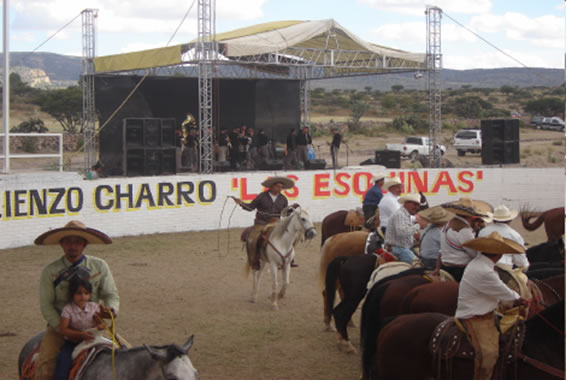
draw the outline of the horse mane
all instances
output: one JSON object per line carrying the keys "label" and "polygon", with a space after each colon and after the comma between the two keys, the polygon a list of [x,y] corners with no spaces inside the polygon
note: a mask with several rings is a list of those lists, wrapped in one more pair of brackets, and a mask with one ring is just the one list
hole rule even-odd
{"label": "horse mane", "polygon": [[285,232],[288,228],[290,224],[296,213],[295,211],[288,216],[281,219],[275,226],[270,236],[270,237],[274,239],[278,239],[282,237]]}

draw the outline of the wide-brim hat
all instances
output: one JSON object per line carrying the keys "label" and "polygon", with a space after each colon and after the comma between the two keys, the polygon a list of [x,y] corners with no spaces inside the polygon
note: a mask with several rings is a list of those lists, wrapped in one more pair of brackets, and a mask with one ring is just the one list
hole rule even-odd
{"label": "wide-brim hat", "polygon": [[413,193],[409,193],[405,195],[400,197],[398,200],[399,203],[403,205],[406,202],[413,202],[419,204],[420,204],[421,197],[419,194]]}
{"label": "wide-brim hat", "polygon": [[492,216],[494,221],[506,222],[515,219],[518,215],[518,211],[516,210],[511,210],[507,207],[504,205],[498,205],[494,210],[493,216]]}
{"label": "wide-brim hat", "polygon": [[487,203],[481,201],[473,200],[467,197],[463,197],[457,201],[441,204],[441,208],[442,207],[448,210],[457,215],[465,217],[487,217],[489,212],[487,209]]}
{"label": "wide-brim hat", "polygon": [[386,178],[387,176],[387,174],[382,172],[379,172],[375,174],[374,173],[372,181],[374,182],[374,183],[378,181]]}
{"label": "wide-brim hat", "polygon": [[450,211],[439,206],[435,206],[418,212],[418,215],[428,222],[434,224],[442,224],[446,223],[456,215]]}
{"label": "wide-brim hat", "polygon": [[85,239],[90,244],[111,244],[112,242],[111,238],[101,231],[91,228],[86,227],[82,222],[76,220],[72,220],[63,227],[51,230],[40,235],[33,241],[37,245],[58,245],[63,238],[74,236]]}
{"label": "wide-brim hat", "polygon": [[387,190],[392,186],[397,185],[401,185],[402,183],[399,177],[395,177],[391,178],[386,181],[385,182],[382,187],[383,189]]}
{"label": "wide-brim hat", "polygon": [[512,240],[504,238],[497,232],[492,232],[491,234],[485,237],[476,238],[465,242],[462,246],[479,251],[486,254],[521,254],[525,252],[525,248],[523,246]]}
{"label": "wide-brim hat", "polygon": [[274,184],[278,183],[282,183],[283,185],[283,189],[286,189],[293,188],[294,184],[293,180],[287,177],[283,177],[275,176],[277,177],[272,177],[265,180],[261,185],[267,188],[271,188]]}

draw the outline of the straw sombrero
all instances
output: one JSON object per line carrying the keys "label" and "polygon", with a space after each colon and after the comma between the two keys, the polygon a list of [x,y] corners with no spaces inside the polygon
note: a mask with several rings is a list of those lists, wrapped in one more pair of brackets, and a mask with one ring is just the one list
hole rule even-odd
{"label": "straw sombrero", "polygon": [[44,233],[37,237],[34,242],[37,245],[58,245],[63,238],[74,236],[84,238],[89,244],[111,244],[112,240],[106,234],[95,229],[86,227],[82,222],[73,219],[62,228],[54,229]]}
{"label": "straw sombrero", "polygon": [[463,246],[469,248],[479,251],[486,254],[521,254],[525,252],[525,248],[521,245],[514,241],[504,238],[498,232],[492,232],[491,234],[485,237],[477,238],[463,243]]}
{"label": "straw sombrero", "polygon": [[374,183],[378,181],[386,178],[388,176],[385,173],[381,172],[374,174],[373,176],[373,180],[372,180]]}
{"label": "straw sombrero", "polygon": [[494,221],[503,222],[511,221],[511,220],[515,219],[518,215],[518,211],[516,210],[512,210],[508,209],[505,205],[498,205],[494,210],[493,216],[492,216]]}
{"label": "straw sombrero", "polygon": [[275,176],[277,177],[273,177],[266,179],[263,183],[262,181],[261,185],[267,188],[271,188],[274,184],[278,183],[282,183],[283,185],[283,189],[288,189],[293,187],[295,182],[291,179],[287,177],[283,177]]}
{"label": "straw sombrero", "polygon": [[445,223],[452,219],[456,215],[450,211],[439,206],[435,206],[418,212],[418,215],[428,222],[432,224],[438,224]]}
{"label": "straw sombrero", "polygon": [[418,194],[413,193],[409,193],[405,195],[400,197],[398,200],[399,203],[403,205],[404,203],[408,201],[420,204],[421,196]]}
{"label": "straw sombrero", "polygon": [[383,184],[382,188],[386,190],[390,190],[388,189],[392,186],[398,185],[401,185],[402,183],[399,177],[396,177],[389,179]]}
{"label": "straw sombrero", "polygon": [[441,204],[441,208],[442,207],[457,215],[465,217],[487,217],[489,212],[488,208],[489,204],[481,201],[473,200],[467,197],[463,197],[457,201]]}

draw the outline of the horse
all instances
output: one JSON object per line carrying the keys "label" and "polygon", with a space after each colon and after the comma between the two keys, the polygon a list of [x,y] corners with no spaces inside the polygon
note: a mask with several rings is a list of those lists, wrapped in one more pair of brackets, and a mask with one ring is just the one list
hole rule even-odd
{"label": "horse", "polygon": [[[330,328],[331,315],[334,319],[338,335],[338,348],[348,353],[356,353],[357,351],[350,341],[348,336],[347,327],[351,319],[359,304],[366,294],[367,290],[367,282],[376,267],[377,255],[357,255],[352,257],[342,256],[333,259],[327,268],[325,290],[324,294],[325,302],[325,323]],[[341,296],[341,300],[333,309],[337,285],[338,283],[343,291]]]}
{"label": "horse", "polygon": [[[363,255],[365,251],[365,248],[368,236],[371,233],[364,231],[356,231],[352,232],[346,232],[337,234],[329,238],[325,243],[321,249],[320,268],[320,285],[322,290],[323,302],[324,322],[327,330],[331,330],[330,325],[331,316],[329,312],[332,305],[330,307],[326,304],[327,302],[325,287],[325,281],[327,268],[333,259],[340,256],[350,256]],[[342,289],[340,289],[341,295],[342,298]]]}
{"label": "horse", "polygon": [[[548,238],[548,242],[561,239],[565,232],[565,207],[560,207],[548,210],[540,214],[539,216],[527,210],[522,210],[520,214],[523,227],[529,231],[533,231],[543,224]],[[530,221],[533,217],[537,219],[532,222]]]}
{"label": "horse", "polygon": [[[431,379],[436,378],[473,379],[473,359],[453,359],[451,364],[445,362],[444,366],[440,366],[428,348],[434,329],[450,316],[437,313],[418,313],[398,316],[383,327],[379,336],[367,339],[376,341],[376,346],[382,349],[373,358],[373,366],[363,368],[363,378],[394,379]],[[509,378],[542,379],[565,378],[565,337],[556,331],[565,327],[565,304],[561,302],[550,307],[525,322],[526,333],[516,360],[506,365],[504,377]]]}
{"label": "horse", "polygon": [[538,263],[547,263],[551,265],[547,267],[564,267],[563,263],[565,256],[565,247],[561,239],[556,239],[533,246],[526,250],[526,255],[531,266],[532,266]]}
{"label": "horse", "polygon": [[[116,349],[113,355],[111,348],[106,348],[98,353],[79,375],[81,379],[198,379],[198,372],[193,366],[188,356],[189,351],[193,344],[194,337],[193,335],[181,346],[173,344],[161,346],[150,346],[146,345],[127,349]],[[40,343],[44,332],[40,332],[31,338],[23,347],[19,354],[18,363],[19,374],[21,379],[24,362]]]}
{"label": "horse", "polygon": [[[364,228],[364,214],[358,210],[339,210],[328,215],[324,218],[321,224],[321,246],[323,246],[326,240],[330,237],[340,233],[361,230]],[[347,218],[350,212],[350,216],[347,220]]]}
{"label": "horse", "polygon": [[[260,264],[259,269],[253,269],[253,289],[250,301],[256,303],[259,285],[264,268],[269,265],[272,276],[272,306],[274,310],[279,310],[278,300],[284,297],[288,284],[289,286],[290,265],[294,258],[295,254],[294,245],[303,238],[307,239],[311,239],[315,237],[317,233],[310,216],[305,210],[300,207],[294,208],[290,206],[281,211],[282,219],[277,223],[268,237],[264,238],[266,241],[266,246],[260,256]],[[279,293],[277,292],[278,286],[278,268],[282,269],[282,285]],[[247,274],[252,269],[247,261],[246,266]]]}

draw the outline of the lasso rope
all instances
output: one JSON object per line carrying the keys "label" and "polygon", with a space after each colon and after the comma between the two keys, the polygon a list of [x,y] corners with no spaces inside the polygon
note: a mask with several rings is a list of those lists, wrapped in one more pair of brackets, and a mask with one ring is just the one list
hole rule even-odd
{"label": "lasso rope", "polygon": [[220,251],[220,237],[221,233],[220,232],[221,230],[222,218],[226,204],[230,196],[227,196],[223,204],[219,218],[219,220],[217,232],[218,232],[217,237],[217,250],[219,253],[219,257],[221,256]]}
{"label": "lasso rope", "polygon": [[115,348],[120,345],[116,338],[116,328],[115,324],[114,315],[112,311],[108,306],[103,306],[109,315],[111,320],[111,324],[110,328],[100,316],[99,318],[103,325],[104,325],[105,329],[111,337],[112,343],[113,343],[111,356],[112,370],[114,379],[118,379],[117,374],[115,360]]}

